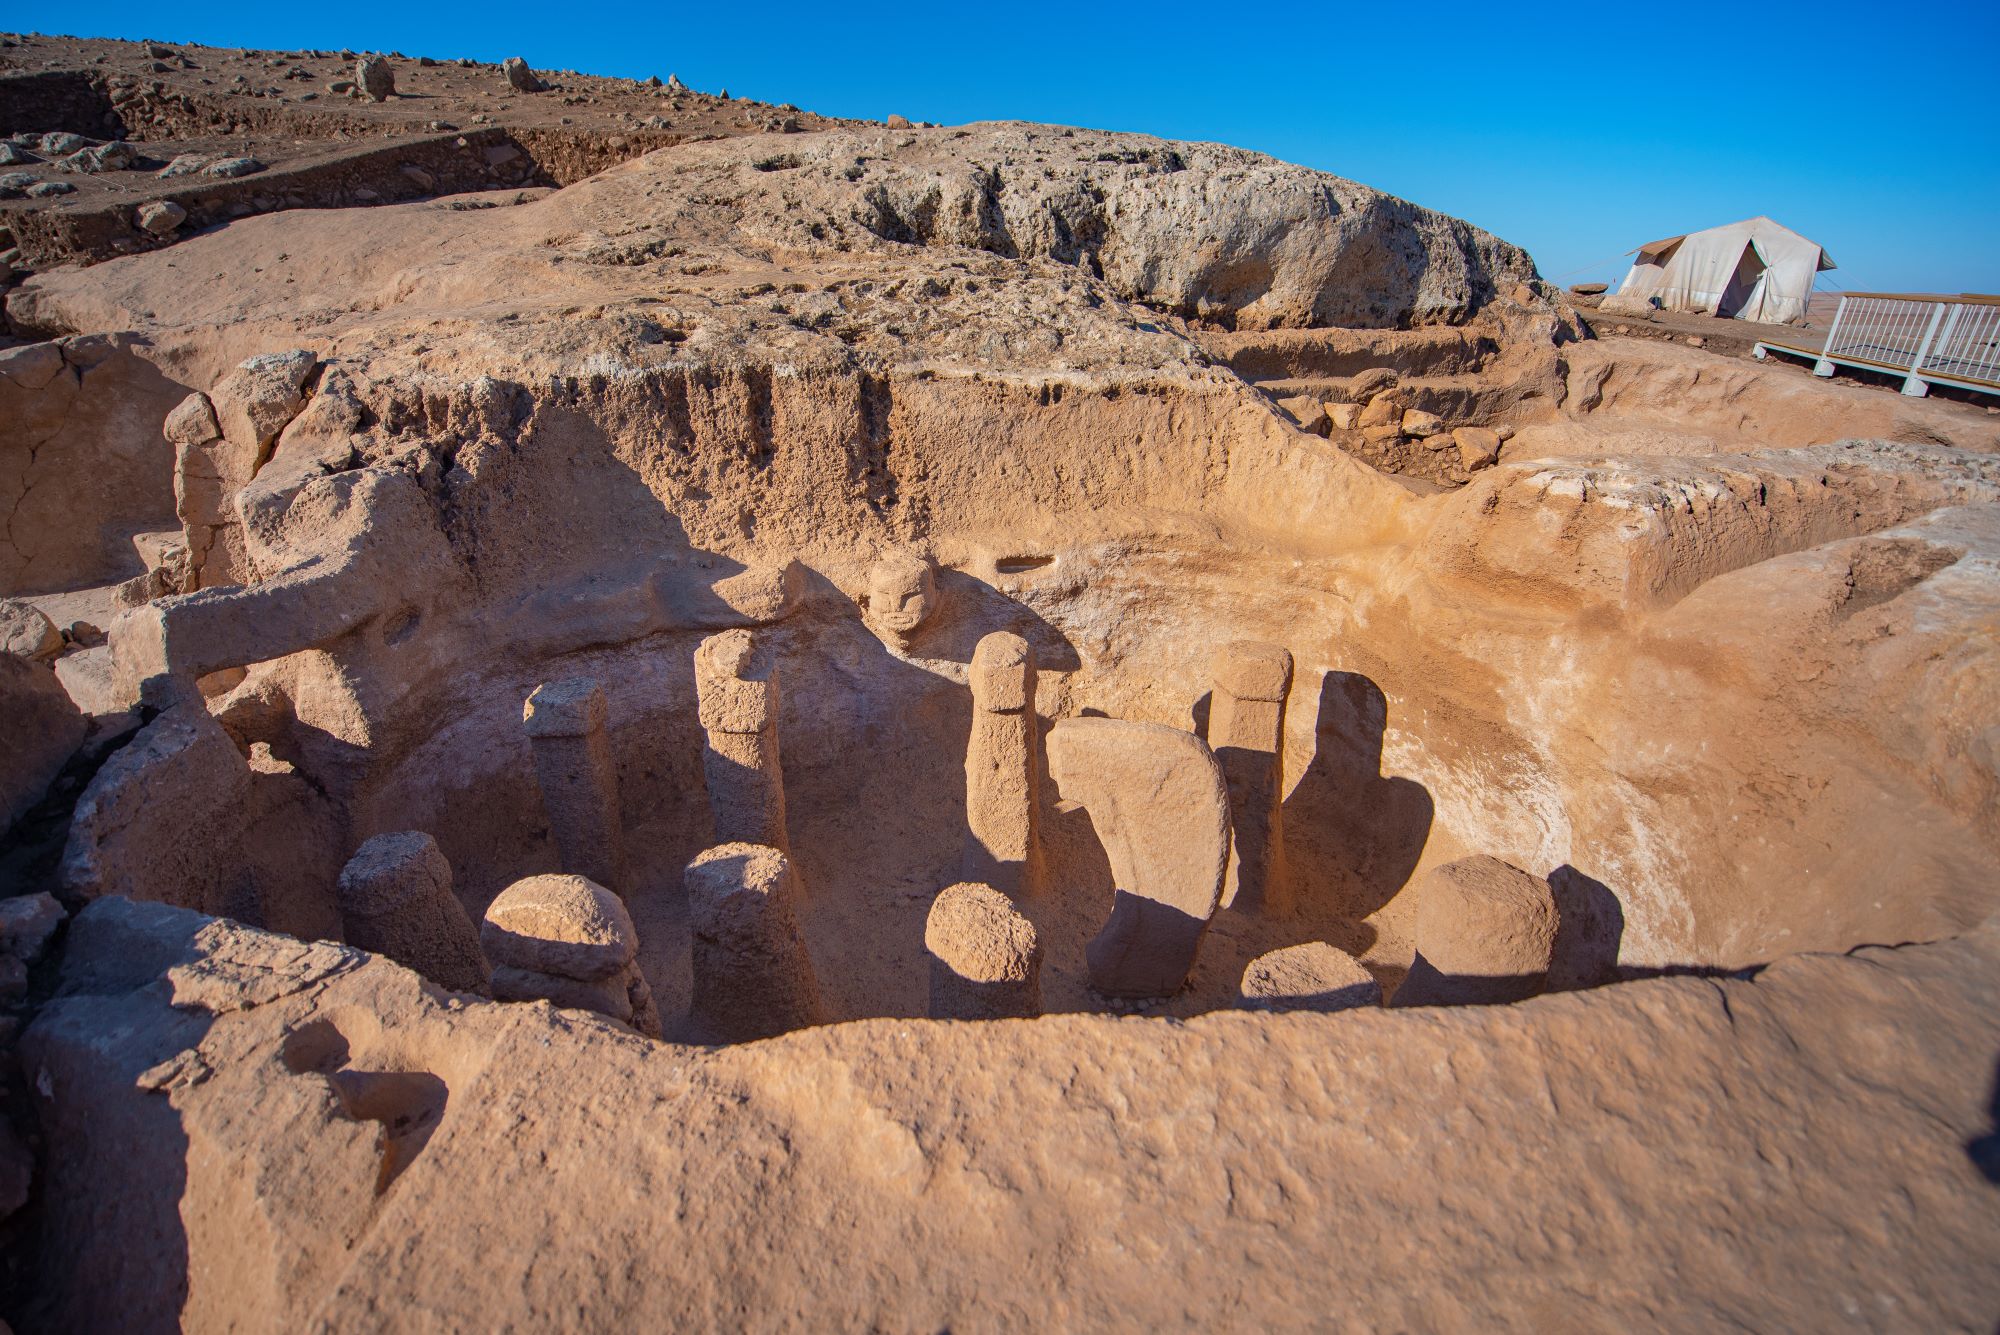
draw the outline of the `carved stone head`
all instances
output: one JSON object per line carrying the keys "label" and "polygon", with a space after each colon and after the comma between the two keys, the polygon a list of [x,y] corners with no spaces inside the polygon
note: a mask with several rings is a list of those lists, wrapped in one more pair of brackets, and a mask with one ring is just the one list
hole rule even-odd
{"label": "carved stone head", "polygon": [[933,614],[939,602],[935,569],[929,559],[907,552],[894,552],[881,558],[871,567],[864,611],[866,624],[900,646],[907,646],[921,624]]}

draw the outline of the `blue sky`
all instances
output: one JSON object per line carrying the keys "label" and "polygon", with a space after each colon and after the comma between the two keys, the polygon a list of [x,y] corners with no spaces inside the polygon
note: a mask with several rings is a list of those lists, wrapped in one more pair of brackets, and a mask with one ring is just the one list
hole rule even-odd
{"label": "blue sky", "polygon": [[2000,291],[2000,0],[1888,5],[1572,7],[1525,14],[1462,0],[1299,7],[1036,5],[570,5],[493,3],[191,4],[13,0],[0,15],[10,28],[270,48],[343,47],[492,60],[519,53],[534,65],[626,76],[678,73],[688,84],[839,115],[937,120],[1027,119],[1227,142],[1337,173],[1465,218],[1531,250],[1545,276],[1565,282],[1622,276],[1622,253],[1646,240],[1763,213],[1821,242],[1841,266],[1823,278],[1853,290]]}

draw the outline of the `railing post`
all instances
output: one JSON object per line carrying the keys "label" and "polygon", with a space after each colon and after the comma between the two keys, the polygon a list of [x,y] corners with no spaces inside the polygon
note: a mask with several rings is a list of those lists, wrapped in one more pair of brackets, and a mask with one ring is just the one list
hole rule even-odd
{"label": "railing post", "polygon": [[[1912,360],[1911,366],[1901,391],[1905,396],[1922,397],[1927,395],[1928,385],[1921,377],[1920,372],[1931,347],[1939,326],[1948,310],[1944,303],[1939,303]],[[1955,305],[1949,309],[1957,310]]]}
{"label": "railing post", "polygon": [[1837,307],[1835,320],[1830,327],[1823,345],[1822,354],[1813,367],[1813,374],[1818,377],[1825,378],[1833,377],[1835,370],[1834,363],[1826,358],[1837,348],[1836,340],[1847,311],[1849,298],[1843,295]]}

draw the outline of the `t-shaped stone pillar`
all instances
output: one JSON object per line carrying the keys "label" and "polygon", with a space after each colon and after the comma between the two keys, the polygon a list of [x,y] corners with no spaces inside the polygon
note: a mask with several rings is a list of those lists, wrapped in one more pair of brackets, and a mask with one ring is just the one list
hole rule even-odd
{"label": "t-shaped stone pillar", "polygon": [[1170,997],[1184,986],[1218,902],[1230,844],[1225,777],[1207,746],[1197,736],[1161,725],[1083,716],[1059,721],[1048,735],[1049,773],[1063,798],[1083,804],[1102,843],[1114,878],[1115,899],[1109,920],[1085,948],[1092,987],[1109,997]]}
{"label": "t-shaped stone pillar", "polygon": [[703,1034],[727,1043],[762,1038],[822,1023],[822,1010],[813,965],[795,915],[796,886],[787,858],[775,848],[738,842],[708,849],[688,864],[684,874],[692,939],[692,1017]]}
{"label": "t-shaped stone pillar", "polygon": [[530,740],[538,784],[563,871],[588,878],[620,892],[626,887],[622,831],[615,770],[609,744],[606,700],[598,682],[585,678],[571,678],[541,685],[525,700],[524,726]]}
{"label": "t-shaped stone pillar", "polygon": [[934,901],[926,923],[925,944],[930,956],[929,1015],[934,1019],[973,1020],[1034,1017],[1041,1012],[1039,979],[1042,951],[1033,925],[1015,909],[1007,896],[986,884],[960,883],[944,889]]}
{"label": "t-shaped stone pillar", "polygon": [[661,1026],[648,986],[636,963],[637,933],[622,902],[610,890],[573,873],[530,876],[506,888],[488,907],[480,929],[481,946],[494,965],[492,987],[495,998],[508,1001],[545,999],[560,1007],[594,1011],[626,1023],[650,1037],[660,1037]]}
{"label": "t-shaped stone pillar", "polygon": [[489,988],[489,971],[473,922],[453,892],[451,868],[432,838],[418,831],[380,834],[364,842],[339,875],[337,894],[347,944],[388,957],[447,989],[485,994]]}
{"label": "t-shaped stone pillar", "polygon": [[1294,663],[1289,652],[1280,646],[1254,641],[1235,641],[1223,647],[1214,660],[1208,739],[1227,781],[1232,823],[1232,845],[1221,905],[1238,911],[1278,916],[1291,912],[1292,903],[1283,854],[1282,827],[1284,716]]}
{"label": "t-shaped stone pillar", "polygon": [[1032,647],[1019,635],[1000,631],[981,638],[972,657],[969,677],[974,707],[966,756],[966,822],[961,873],[967,881],[983,883],[1017,899],[1032,896],[1041,887],[1042,863],[1038,826],[1042,762],[1038,722],[1035,711],[1036,665]]}
{"label": "t-shaped stone pillar", "polygon": [[789,855],[778,733],[779,683],[774,670],[762,679],[750,677],[754,643],[749,631],[735,628],[704,639],[695,654],[695,675],[701,724],[705,732],[704,770],[717,842],[761,844]]}

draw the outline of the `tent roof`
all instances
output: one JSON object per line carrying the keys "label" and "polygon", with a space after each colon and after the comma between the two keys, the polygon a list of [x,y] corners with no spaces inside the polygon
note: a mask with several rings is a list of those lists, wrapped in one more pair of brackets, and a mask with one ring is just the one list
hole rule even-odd
{"label": "tent roof", "polygon": [[[1690,236],[1698,236],[1708,232],[1745,229],[1754,234],[1767,229],[1781,232],[1813,245],[1819,244],[1766,216],[1760,215],[1738,222],[1676,235],[1649,242],[1628,253],[1637,256],[1639,263],[1662,262],[1676,247]],[[1822,246],[1817,271],[1825,271],[1838,267]]]}

